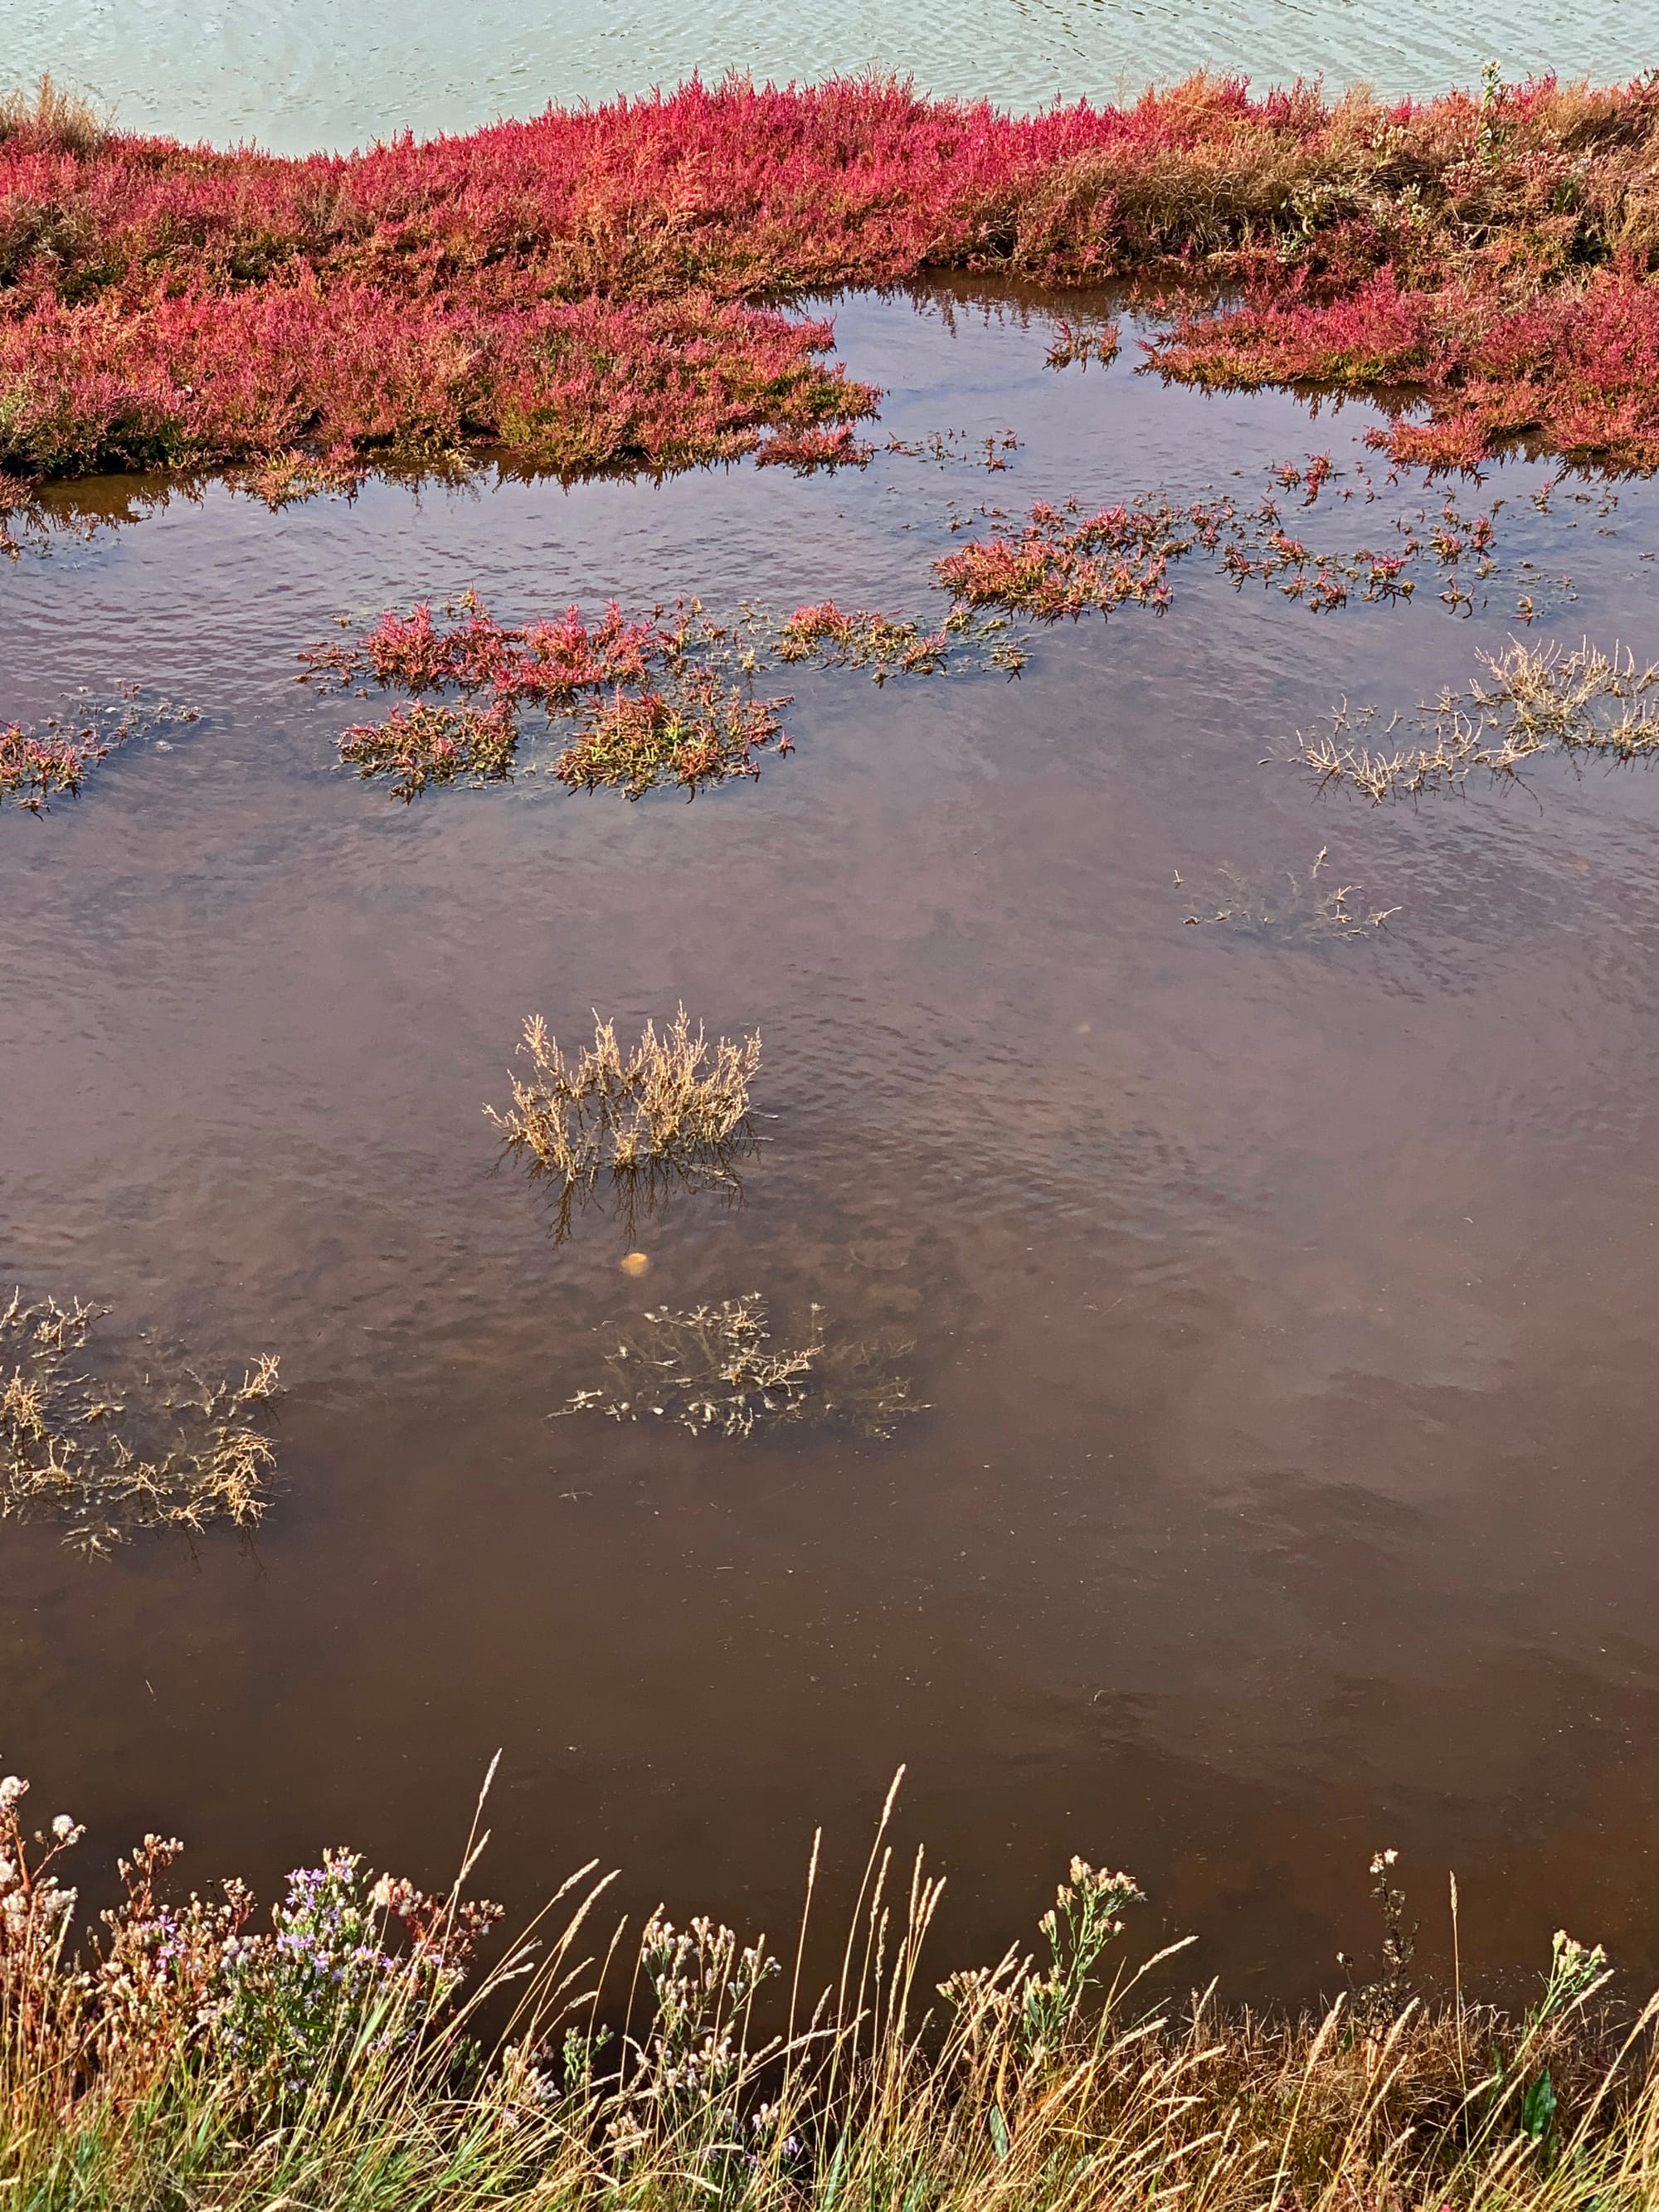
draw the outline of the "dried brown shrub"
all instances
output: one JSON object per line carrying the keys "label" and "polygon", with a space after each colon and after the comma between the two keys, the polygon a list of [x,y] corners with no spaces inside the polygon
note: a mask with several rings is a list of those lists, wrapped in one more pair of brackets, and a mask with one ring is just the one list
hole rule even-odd
{"label": "dried brown shrub", "polygon": [[726,1147],[749,1134],[749,1085],[759,1066],[761,1042],[758,1031],[735,1042],[722,1036],[711,1050],[701,1024],[694,1034],[683,1004],[660,1036],[648,1020],[637,1045],[625,1054],[617,1042],[613,1024],[595,1018],[594,1042],[571,1057],[562,1052],[540,1015],[526,1019],[520,1050],[533,1071],[528,1079],[512,1075],[513,1101],[504,1113],[486,1105],[485,1113],[502,1130],[508,1149],[527,1152],[536,1170],[570,1187],[592,1184],[603,1170],[621,1180],[658,1165],[689,1165],[717,1161]]}

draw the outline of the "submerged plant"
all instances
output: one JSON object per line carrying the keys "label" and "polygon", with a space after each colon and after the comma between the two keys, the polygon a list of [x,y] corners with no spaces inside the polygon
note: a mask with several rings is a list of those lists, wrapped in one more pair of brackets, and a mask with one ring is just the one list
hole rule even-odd
{"label": "submerged plant", "polygon": [[[1557,643],[1535,648],[1513,639],[1501,653],[1477,654],[1484,672],[1459,694],[1448,690],[1413,720],[1395,714],[1373,738],[1381,713],[1375,706],[1334,710],[1328,731],[1297,734],[1293,759],[1313,772],[1321,785],[1346,784],[1378,805],[1391,799],[1459,790],[1476,771],[1497,780],[1514,780],[1526,761],[1549,750],[1625,764],[1659,756],[1659,701],[1648,696],[1659,686],[1659,664],[1640,666],[1628,651],[1608,653],[1586,641],[1568,653]],[[1420,733],[1389,745],[1388,742],[1401,726]]]}
{"label": "submerged plant", "polygon": [[[1001,609],[1043,623],[1139,604],[1162,614],[1174,603],[1170,569],[1189,556],[1214,557],[1237,589],[1255,580],[1316,614],[1343,606],[1354,596],[1371,604],[1412,598],[1420,574],[1433,574],[1447,582],[1442,597],[1455,608],[1472,606],[1474,586],[1497,573],[1492,516],[1463,514],[1449,498],[1431,515],[1427,507],[1392,518],[1396,545],[1312,549],[1286,527],[1279,501],[1271,493],[1248,507],[1224,495],[1184,502],[1149,495],[1090,514],[1073,497],[1060,507],[1039,501],[1016,529],[993,515],[988,532],[936,561],[933,574],[962,610]],[[1273,473],[1279,489],[1304,488],[1304,506],[1315,504],[1334,472],[1328,455],[1316,455],[1304,469],[1281,464]],[[1376,495],[1367,471],[1358,471],[1369,500]]]}
{"label": "submerged plant", "polygon": [[822,665],[848,665],[872,670],[878,684],[895,673],[911,675],[936,673],[946,665],[951,641],[945,627],[925,633],[919,623],[868,611],[844,611],[833,601],[799,607],[776,626],[775,651],[786,664],[811,660]]}
{"label": "submerged plant", "polygon": [[911,1345],[848,1342],[828,1337],[823,1309],[813,1304],[810,1329],[798,1345],[774,1345],[765,1301],[755,1293],[683,1311],[647,1310],[606,1354],[607,1382],[577,1391],[560,1411],[565,1414],[599,1410],[617,1420],[668,1419],[698,1433],[750,1437],[757,1430],[800,1425],[843,1424],[868,1437],[889,1437],[901,1419],[921,1409],[895,1363],[911,1351]]}
{"label": "submerged plant", "polygon": [[1348,903],[1360,894],[1363,885],[1320,883],[1328,850],[1322,847],[1304,879],[1288,868],[1245,878],[1226,866],[1219,871],[1225,887],[1219,904],[1212,914],[1188,913],[1187,926],[1215,926],[1235,933],[1310,949],[1340,940],[1362,939],[1383,927],[1399,908],[1358,909]]}
{"label": "submerged plant", "polygon": [[755,457],[756,466],[785,465],[803,474],[843,466],[866,467],[874,450],[868,443],[856,439],[849,425],[834,429],[781,430],[775,433],[760,447]]}
{"label": "submerged plant", "polygon": [[735,1042],[722,1036],[711,1049],[702,1025],[693,1033],[684,1005],[660,1035],[648,1020],[637,1045],[624,1054],[611,1024],[595,1018],[594,1042],[573,1056],[563,1054],[540,1015],[526,1019],[520,1052],[531,1063],[529,1078],[512,1074],[513,1101],[503,1113],[486,1105],[485,1113],[502,1132],[507,1148],[529,1155],[534,1171],[554,1179],[567,1191],[592,1185],[602,1173],[618,1183],[665,1166],[722,1172],[732,1147],[752,1138],[749,1122],[749,1086],[760,1064],[761,1039],[757,1031]]}
{"label": "submerged plant", "polygon": [[78,712],[70,718],[52,717],[28,730],[17,724],[0,725],[0,806],[8,799],[38,816],[48,811],[53,798],[79,795],[88,770],[135,738],[154,736],[162,730],[197,721],[200,710],[162,700],[147,700],[135,684],[112,700],[85,696],[77,702]]}
{"label": "submerged plant", "polygon": [[260,1421],[277,1394],[278,1362],[267,1354],[238,1383],[206,1383],[191,1373],[168,1385],[148,1372],[120,1382],[78,1371],[100,1310],[75,1300],[66,1308],[48,1297],[26,1308],[15,1292],[0,1315],[0,1518],[47,1513],[68,1522],[67,1540],[90,1551],[103,1551],[140,1529],[169,1526],[195,1533],[219,1518],[245,1528],[258,1523],[267,1504],[267,1478],[276,1459]]}
{"label": "submerged plant", "polygon": [[754,755],[769,745],[783,754],[793,749],[777,717],[787,699],[756,699],[741,686],[726,684],[712,667],[677,667],[662,683],[629,693],[620,689],[591,709],[584,732],[552,764],[549,773],[568,788],[620,787],[633,800],[658,785],[677,784],[693,796],[701,787],[761,774]]}
{"label": "submerged plant", "polygon": [[1115,358],[1120,349],[1120,329],[1116,319],[1057,319],[1054,336],[1046,355],[1045,366],[1056,370],[1077,363],[1085,369],[1091,361],[1107,368]]}
{"label": "submerged plant", "polygon": [[1000,434],[980,434],[963,428],[951,428],[913,441],[890,434],[882,450],[886,453],[928,461],[942,467],[957,464],[977,467],[991,473],[1005,472],[1009,465],[1008,456],[1019,450],[1020,440],[1011,428]]}

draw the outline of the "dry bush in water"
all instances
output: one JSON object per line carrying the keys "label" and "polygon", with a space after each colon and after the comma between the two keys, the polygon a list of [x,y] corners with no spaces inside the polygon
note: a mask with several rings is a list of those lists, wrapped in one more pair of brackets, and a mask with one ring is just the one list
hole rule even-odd
{"label": "dry bush in water", "polygon": [[526,1018],[520,1049],[533,1071],[528,1079],[512,1074],[513,1101],[504,1113],[487,1105],[484,1111],[503,1133],[508,1148],[528,1153],[536,1171],[557,1179],[568,1190],[592,1184],[603,1171],[620,1182],[658,1167],[720,1165],[726,1148],[749,1137],[749,1085],[759,1066],[761,1042],[758,1031],[735,1042],[722,1036],[711,1049],[701,1024],[694,1034],[683,1004],[660,1036],[647,1020],[638,1044],[624,1055],[611,1024],[595,1018],[594,1042],[570,1058],[562,1052],[540,1015]]}
{"label": "dry bush in water", "polygon": [[789,1347],[773,1345],[764,1300],[754,1293],[688,1310],[648,1310],[623,1333],[605,1361],[611,1374],[605,1385],[576,1391],[561,1413],[600,1411],[617,1420],[669,1419],[698,1433],[748,1437],[759,1429],[804,1425],[844,1425],[866,1436],[886,1437],[906,1415],[922,1410],[895,1363],[914,1349],[908,1343],[874,1344],[829,1339],[823,1309],[812,1304],[811,1327],[802,1342]]}
{"label": "dry bush in water", "polygon": [[1659,684],[1659,663],[1638,668],[1628,649],[1607,654],[1584,640],[1571,653],[1564,653],[1559,643],[1536,649],[1514,640],[1499,655],[1480,655],[1488,680],[1475,679],[1460,701],[1445,693],[1439,702],[1442,713],[1462,708],[1466,700],[1487,729],[1498,732],[1501,749],[1518,757],[1553,744],[1570,751],[1595,752],[1622,762],[1659,751],[1659,714],[1646,696]]}
{"label": "dry bush in water", "polygon": [[68,1522],[67,1540],[91,1551],[104,1551],[140,1529],[167,1526],[194,1532],[221,1518],[244,1528],[258,1522],[266,1506],[266,1476],[275,1462],[271,1443],[255,1422],[277,1394],[278,1362],[268,1354],[239,1383],[205,1383],[191,1374],[170,1387],[146,1374],[121,1386],[79,1371],[79,1360],[101,1310],[74,1300],[67,1309],[49,1297],[26,1308],[17,1292],[0,1315],[0,1518],[50,1513]]}
{"label": "dry bush in water", "polygon": [[1559,1934],[1535,1998],[1519,2017],[1412,1997],[1386,1948],[1382,1977],[1315,2017],[1226,2011],[1213,1990],[1159,2003],[1179,1942],[1133,1968],[1120,1948],[1140,1889],[1131,1877],[1074,1857],[1031,1946],[938,1981],[928,1955],[942,1882],[893,1858],[890,1791],[845,1937],[821,1995],[807,1963],[820,1854],[815,1844],[793,1962],[704,1917],[680,1927],[653,1912],[633,1944],[590,1933],[608,1882],[592,1861],[559,1891],[536,1935],[474,1976],[494,1910],[462,1894],[479,1848],[483,1801],[453,1887],[433,1898],[337,1850],[294,1875],[264,1929],[245,1885],[171,1904],[162,1893],[181,1845],[151,1836],[122,1868],[124,1893],[85,1954],[70,1942],[76,1900],[62,1865],[82,1831],[64,1814],[31,1839],[20,1816],[27,1783],[0,1778],[0,2180],[32,2212],[196,2206],[239,2212],[312,2205],[358,2212],[597,2212],[622,2204],[662,2212],[1084,2212],[1177,2204],[1206,2212],[1340,2212],[1429,2206],[1471,2212],[1652,2212],[1659,2107],[1652,2007],[1615,2031],[1604,1954]]}
{"label": "dry bush in water", "polygon": [[[1366,734],[1380,719],[1376,707],[1336,709],[1328,732],[1297,735],[1292,758],[1316,774],[1321,786],[1346,783],[1378,805],[1389,799],[1459,789],[1477,769],[1496,779],[1514,778],[1525,761],[1550,750],[1624,764],[1659,755],[1659,712],[1648,695],[1659,686],[1659,663],[1640,667],[1627,651],[1607,653],[1585,641],[1568,653],[1557,643],[1534,648],[1513,639],[1499,654],[1478,654],[1485,673],[1456,695],[1449,690],[1419,715],[1431,716],[1425,738],[1389,747],[1370,741]],[[1386,741],[1406,719],[1396,714],[1380,733]]]}

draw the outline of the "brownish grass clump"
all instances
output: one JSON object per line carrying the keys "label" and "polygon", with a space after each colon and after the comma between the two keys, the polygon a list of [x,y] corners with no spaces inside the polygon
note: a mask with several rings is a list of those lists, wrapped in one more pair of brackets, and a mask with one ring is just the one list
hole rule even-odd
{"label": "brownish grass clump", "polygon": [[19,88],[0,94],[0,142],[25,132],[42,142],[83,157],[97,152],[109,135],[106,118],[93,100],[57,85],[49,72],[43,72],[33,90]]}
{"label": "brownish grass clump", "polygon": [[67,1309],[49,1297],[26,1308],[17,1292],[0,1315],[0,1518],[50,1512],[68,1521],[67,1540],[89,1551],[104,1551],[142,1528],[169,1527],[197,1533],[215,1519],[251,1528],[266,1510],[265,1479],[275,1461],[271,1443],[254,1422],[276,1395],[278,1362],[268,1354],[238,1383],[205,1383],[191,1374],[174,1385],[135,1375],[124,1387],[77,1370],[100,1310],[73,1300]]}
{"label": "brownish grass clump", "polygon": [[611,1375],[605,1384],[576,1391],[560,1413],[600,1411],[617,1420],[668,1419],[700,1434],[750,1437],[758,1429],[807,1425],[844,1425],[866,1436],[888,1437],[902,1418],[920,1410],[908,1378],[894,1364],[913,1348],[910,1345],[853,1342],[829,1338],[823,1309],[813,1304],[810,1329],[797,1346],[774,1345],[765,1302],[753,1293],[685,1311],[647,1310],[622,1334],[605,1360]]}
{"label": "brownish grass clump", "polygon": [[1384,742],[1403,724],[1428,732],[1390,747],[1368,736],[1380,718],[1376,707],[1335,709],[1329,730],[1310,735],[1298,732],[1293,758],[1314,772],[1321,786],[1345,783],[1379,805],[1389,799],[1457,790],[1478,770],[1497,780],[1516,778],[1525,761],[1550,750],[1626,764],[1659,754],[1659,709],[1648,695],[1659,686],[1659,663],[1640,667],[1628,651],[1607,653],[1586,641],[1568,653],[1557,643],[1536,648],[1513,639],[1500,653],[1477,655],[1485,672],[1458,695],[1446,690],[1432,708],[1423,708],[1413,724],[1396,714],[1380,732]]}
{"label": "brownish grass clump", "polygon": [[694,1034],[683,1005],[660,1036],[647,1020],[638,1044],[626,1055],[617,1043],[613,1024],[595,1018],[594,1043],[568,1058],[539,1015],[526,1019],[520,1049],[533,1071],[529,1079],[513,1074],[513,1103],[503,1114],[487,1105],[484,1111],[503,1133],[509,1149],[527,1152],[537,1171],[559,1180],[567,1188],[593,1184],[602,1171],[620,1181],[655,1167],[718,1164],[728,1146],[749,1135],[749,1085],[759,1066],[761,1042],[758,1031],[736,1042],[721,1037],[711,1052],[702,1024]]}

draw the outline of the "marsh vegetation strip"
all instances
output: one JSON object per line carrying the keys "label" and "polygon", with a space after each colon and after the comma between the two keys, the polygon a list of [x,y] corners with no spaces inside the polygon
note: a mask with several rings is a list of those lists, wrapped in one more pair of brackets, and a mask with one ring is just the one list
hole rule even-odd
{"label": "marsh vegetation strip", "polygon": [[1285,2020],[1228,2010],[1213,1985],[1160,2004],[1159,1978],[1189,1945],[1125,1955],[1126,1925],[1147,1901],[1133,1876],[1073,1857],[1035,1933],[990,1963],[937,1976],[941,1881],[921,1854],[896,1863],[888,1828],[902,1771],[884,1802],[836,1973],[806,1953],[823,1838],[815,1838],[794,1953],[700,1914],[679,1925],[660,1908],[605,1940],[612,1877],[590,1860],[552,1896],[545,1934],[488,1948],[501,1908],[465,1891],[489,1840],[481,1825],[499,1761],[491,1763],[455,1884],[434,1893],[337,1848],[290,1873],[267,1921],[242,1881],[178,1907],[162,1901],[184,1845],[151,1832],[119,1869],[122,1893],[92,1941],[90,1972],[74,1966],[80,1825],[67,1813],[28,1835],[25,1778],[0,1778],[0,1907],[6,1932],[0,2154],[21,2197],[42,2208],[161,2204],[202,2193],[228,2212],[295,2201],[393,2212],[421,2201],[447,2212],[501,2205],[542,2212],[631,2201],[756,2212],[900,2200],[921,2209],[1024,2203],[1055,2212],[1112,2197],[1176,2194],[1219,2212],[1396,2201],[1528,2212],[1646,2212],[1659,2097],[1651,2018],[1616,2006],[1606,1953],[1558,1930],[1525,2009],[1511,2015],[1463,1998],[1425,2007],[1411,1991],[1415,1942],[1392,1847],[1370,1860],[1383,1942],[1376,1972],[1317,2015]]}
{"label": "marsh vegetation strip", "polygon": [[[405,135],[353,156],[285,161],[247,146],[226,155],[111,130],[89,139],[84,116],[43,93],[0,108],[0,471],[15,503],[42,483],[113,470],[226,468],[276,506],[393,460],[465,477],[484,446],[563,478],[617,465],[665,471],[751,453],[807,465],[868,463],[852,428],[877,410],[878,387],[830,361],[831,324],[787,309],[843,285],[913,283],[955,272],[1182,295],[1185,311],[1146,343],[1145,368],[1203,387],[1384,390],[1392,410],[1373,440],[1396,463],[1470,468],[1522,437],[1573,460],[1640,470],[1659,465],[1659,90],[1649,75],[1621,86],[1505,82],[1494,64],[1476,88],[1390,104],[1360,88],[1333,100],[1310,80],[1253,95],[1244,80],[1202,76],[1121,104],[1076,103],[1018,118],[981,102],[933,102],[881,74],[781,88],[740,76],[418,143]],[[1115,338],[1080,342],[1069,319],[1049,348],[1054,363],[1109,362]]]}
{"label": "marsh vegetation strip", "polygon": [[1366,82],[1389,95],[1432,94],[1492,54],[1516,77],[1547,63],[1565,76],[1634,75],[1651,62],[1644,24],[1615,0],[1507,0],[1483,15],[1479,46],[1431,0],[1403,0],[1385,16],[1312,0],[1289,16],[1258,0],[1195,7],[1190,0],[1153,0],[1133,15],[1030,10],[1010,0],[960,8],[938,0],[857,0],[809,15],[766,0],[696,0],[669,12],[646,0],[623,0],[597,16],[544,21],[486,0],[461,24],[433,0],[416,0],[392,25],[367,0],[299,0],[278,15],[228,17],[206,46],[186,0],[15,0],[9,21],[8,64],[29,77],[73,54],[78,78],[117,106],[125,125],[227,145],[254,141],[288,154],[346,148],[408,129],[422,137],[536,111],[549,99],[571,104],[734,69],[762,81],[809,82],[878,65],[943,96],[995,96],[1018,110],[1042,110],[1057,97],[1121,98],[1125,83],[1176,81],[1198,68],[1247,72],[1263,84],[1320,76],[1333,87]]}
{"label": "marsh vegetation strip", "polygon": [[[502,1741],[488,1886],[521,1917],[544,1898],[555,1845],[626,1866],[619,1905],[786,1928],[814,1822],[850,1828],[907,1758],[913,1836],[949,1857],[939,1966],[1000,1957],[1073,1851],[1135,1871],[1230,1990],[1314,2001],[1364,1933],[1364,1863],[1384,1840],[1465,1883],[1464,1970],[1482,1992],[1567,1924],[1643,1978],[1658,1972],[1640,1851],[1659,1820],[1650,1740],[1652,1051],[1659,781],[1539,752],[1510,804],[1369,807],[1281,760],[1340,699],[1411,707],[1464,690],[1510,643],[1653,655],[1654,491],[1517,459],[1454,490],[1496,542],[1440,568],[1445,491],[1377,464],[1373,409],[1169,386],[1137,374],[1133,317],[1110,364],[1045,365],[1084,299],[968,289],[814,303],[884,398],[865,468],[724,470],[651,480],[368,482],[273,513],[212,480],[109,479],[41,495],[51,514],[134,517],[4,566],[6,719],[28,729],[133,678],[204,710],[167,756],[130,741],[40,822],[0,810],[0,1240],[11,1283],[96,1297],[117,1326],[184,1346],[210,1382],[281,1352],[280,1488],[256,1535],[135,1541],[86,1565],[50,1521],[5,1524],[0,1585],[8,1759],[108,1840],[181,1826],[198,1887],[240,1873],[268,1896],[333,1838],[437,1887],[454,1861],[450,1809]],[[708,788],[573,797],[546,775],[397,804],[337,767],[339,732],[413,699],[364,672],[368,704],[295,684],[298,648],[461,601],[469,584],[502,632],[702,601],[712,621],[814,610],[812,651],[754,690],[793,693],[786,768]],[[1081,518],[1270,499],[1310,557],[1421,544],[1413,595],[1310,607],[1199,545],[1170,566],[1170,603],[1018,627],[1027,663],[913,676],[832,661],[935,636],[952,605],[933,564],[1076,496]],[[622,1062],[683,1005],[708,1045],[764,1039],[746,1085],[757,1152],[703,1184],[599,1182],[568,1219],[500,1144],[526,1014],[574,1061],[610,1022]],[[753,1299],[780,1356],[811,1345],[885,1347],[918,1412],[881,1437],[811,1413],[732,1437],[672,1416],[701,1389],[702,1349],[660,1418],[553,1417],[654,1329]],[[1245,883],[1311,871],[1389,923],[1320,952],[1261,932],[1185,926]],[[1016,432],[997,472],[885,450]],[[550,758],[576,733],[529,705],[520,748]],[[1425,1986],[1449,1965],[1424,1884]]]}

